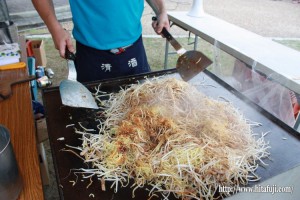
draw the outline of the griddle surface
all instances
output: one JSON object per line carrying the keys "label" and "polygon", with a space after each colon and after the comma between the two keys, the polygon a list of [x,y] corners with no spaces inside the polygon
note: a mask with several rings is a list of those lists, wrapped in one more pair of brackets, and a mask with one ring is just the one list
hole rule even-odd
{"label": "griddle surface", "polygon": [[[76,146],[81,146],[80,135],[74,133],[74,127],[65,127],[68,125],[82,122],[85,127],[90,128],[96,128],[95,116],[98,115],[97,110],[67,107],[62,105],[58,87],[48,88],[43,90],[43,100],[46,112],[46,118],[50,143],[58,186],[61,199],[71,200],[76,199],[91,199],[94,194],[94,199],[109,200],[132,199],[132,188],[120,188],[116,194],[107,182],[106,184],[106,191],[101,191],[101,183],[93,177],[93,183],[89,186],[91,180],[82,178],[80,174],[77,176],[70,170],[89,167],[79,158],[70,152],[61,151],[66,148],[65,144]],[[230,101],[235,107],[239,108],[240,111],[248,120],[259,122],[263,125],[252,130],[258,134],[269,132],[264,139],[269,142],[271,147],[270,152],[271,154],[270,159],[263,160],[269,165],[263,167],[259,167],[256,172],[261,178],[260,182],[250,183],[249,186],[259,183],[299,165],[300,165],[300,144],[297,132],[282,123],[265,111],[260,109],[255,105],[251,103],[246,103],[247,99],[228,86],[216,77],[206,71],[206,73],[202,73],[190,81],[191,83],[202,81],[204,85],[197,88],[206,95],[216,99],[222,97]],[[145,75],[121,79],[110,80],[101,82],[102,90],[109,92],[114,92],[118,91],[121,85],[127,85],[144,79]],[[169,74],[169,76],[174,76],[180,79],[179,75],[173,70],[165,70],[167,71],[156,72],[145,74],[148,76],[159,76],[163,74]],[[135,199],[148,199],[148,192],[144,189],[138,189],[135,193]],[[90,89],[99,84],[99,82],[85,84]],[[65,140],[61,141],[56,139],[63,137]],[[74,186],[72,181],[77,181],[77,182]]]}

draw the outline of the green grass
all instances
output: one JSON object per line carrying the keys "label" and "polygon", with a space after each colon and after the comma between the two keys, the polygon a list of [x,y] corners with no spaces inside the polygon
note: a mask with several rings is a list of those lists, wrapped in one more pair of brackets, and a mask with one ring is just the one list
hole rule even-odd
{"label": "green grass", "polygon": [[25,35],[35,35],[44,34],[48,34],[49,32],[47,28],[43,27],[41,28],[36,28],[23,31],[20,32],[20,34]]}
{"label": "green grass", "polygon": [[[213,55],[218,55],[218,62],[208,68],[223,76],[230,76],[232,72],[235,60],[235,58],[228,54],[220,50],[212,45],[201,39],[199,39],[197,50],[201,51],[215,62]],[[143,38],[144,44],[146,51],[148,59],[149,64],[151,67],[152,71],[155,71],[164,69],[165,49],[166,42],[164,38],[158,38]],[[58,52],[55,48],[52,39],[45,39],[44,37],[46,55],[47,57],[47,67],[50,67],[55,73],[55,77],[53,80],[53,85],[58,85],[61,80],[67,76],[67,66],[66,61],[59,56]],[[278,42],[289,47],[300,51],[300,40],[275,40]],[[173,53],[169,55],[168,62],[168,68],[172,68],[176,66],[176,62],[178,58],[178,55],[174,53],[173,47],[169,45],[169,51]],[[193,42],[193,38],[177,38],[178,42],[185,48],[188,50],[192,50],[194,46],[191,43]],[[36,34],[37,32],[32,31],[31,34]],[[42,32],[43,30],[39,30]]]}
{"label": "green grass", "polygon": [[296,50],[299,51],[300,51],[300,40],[274,40],[274,41],[286,46]]}
{"label": "green grass", "polygon": [[[163,69],[164,65],[165,53],[165,47],[166,43],[164,38],[143,38],[146,51],[148,57],[148,61],[153,71],[154,70],[159,70]],[[219,55],[217,68],[218,72],[227,75],[231,74],[234,62],[234,58],[228,54],[220,50],[207,42],[203,40],[199,39],[198,45],[197,46],[197,50],[202,52],[206,55],[212,60],[214,60],[215,51]],[[170,44],[169,48],[169,52],[171,52],[168,57],[168,68],[172,68],[176,66],[177,58],[178,60],[178,55],[174,52],[174,48]],[[178,42],[187,50],[193,50],[194,46],[193,42],[195,38],[177,38]],[[210,65],[210,69],[214,68]]]}
{"label": "green grass", "polygon": [[[160,70],[164,69],[165,49],[166,42],[164,38],[143,38],[144,44],[146,50],[148,61],[150,66],[153,71]],[[169,50],[172,54],[169,55],[168,60],[168,68],[172,68],[176,66],[176,62],[178,58],[178,55],[173,51],[175,51],[170,45]],[[188,49],[191,49],[191,47],[183,44],[187,43],[187,39],[181,38],[177,40]]]}
{"label": "green grass", "polygon": [[[166,45],[165,39],[161,38],[144,38],[144,44],[149,64],[151,67],[152,71],[155,71],[164,69],[165,49],[165,43]],[[53,80],[53,84],[56,85],[59,83],[59,80],[67,75],[66,63],[64,59],[60,58],[58,52],[55,48],[52,39],[44,38],[45,48],[47,59],[47,67],[52,68],[55,73],[55,79]],[[176,66],[176,62],[178,58],[178,54],[170,54],[168,61],[168,68],[172,68]],[[189,50],[193,49],[193,45],[188,45],[188,38],[179,38],[178,40],[185,48]],[[174,51],[173,47],[170,46],[170,51]],[[212,52],[207,53],[212,55]],[[38,37],[34,39],[39,39]]]}
{"label": "green grass", "polygon": [[[232,74],[236,59],[234,57],[219,49],[215,46],[199,38],[199,41],[197,46],[197,50],[201,51],[211,59],[215,62],[208,69],[220,77],[225,78],[231,76]],[[165,39],[161,38],[144,38],[144,43],[148,57],[149,63],[153,70],[159,70],[163,69],[165,56],[164,57],[165,51],[165,43],[166,45]],[[274,40],[274,41],[291,48],[300,51],[300,40]],[[189,44],[195,39],[181,38],[177,38],[178,42],[185,48],[188,50],[193,50],[193,44]],[[168,60],[168,68],[172,68],[176,66],[176,63],[178,56],[177,54],[170,54]],[[169,46],[169,51],[174,51],[173,46]]]}
{"label": "green grass", "polygon": [[52,81],[54,86],[55,85],[59,85],[60,81],[65,78],[67,77],[67,61],[59,56],[58,50],[56,49],[55,48],[52,39],[44,39],[45,44],[45,48],[47,59],[47,67],[51,68],[54,71],[55,75],[54,79]]}

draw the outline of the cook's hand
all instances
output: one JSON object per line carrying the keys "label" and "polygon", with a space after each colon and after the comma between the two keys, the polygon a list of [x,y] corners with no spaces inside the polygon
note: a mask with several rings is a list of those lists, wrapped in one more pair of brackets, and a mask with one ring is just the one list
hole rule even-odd
{"label": "cook's hand", "polygon": [[55,46],[56,49],[59,50],[59,53],[62,58],[65,58],[65,51],[66,47],[67,47],[69,51],[74,53],[75,51],[75,49],[73,45],[71,37],[68,31],[67,31],[60,26],[61,27],[56,28],[55,30],[51,32]]}
{"label": "cook's hand", "polygon": [[168,17],[166,12],[164,13],[159,14],[156,18],[158,19],[152,22],[152,26],[155,32],[160,35],[163,28],[164,26],[169,32],[170,28]]}

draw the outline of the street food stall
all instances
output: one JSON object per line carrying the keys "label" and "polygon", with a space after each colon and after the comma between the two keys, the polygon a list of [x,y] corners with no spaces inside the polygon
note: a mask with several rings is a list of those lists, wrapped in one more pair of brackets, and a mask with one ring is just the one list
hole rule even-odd
{"label": "street food stall", "polygon": [[[285,123],[250,99],[210,70],[205,70],[187,83],[194,86],[202,93],[210,98],[220,101],[228,102],[234,107],[247,119],[251,122],[256,122],[252,129],[256,135],[256,139],[262,137],[268,146],[269,155],[261,159],[254,172],[259,178],[252,182],[246,182],[244,190],[228,198],[246,198],[253,194],[253,187],[260,188],[254,192],[260,194],[256,199],[278,198],[297,199],[300,193],[295,190],[299,185],[296,180],[299,175],[300,158],[296,155],[300,153],[299,133],[296,125],[293,127]],[[99,130],[99,116],[103,114],[103,110],[94,109],[74,108],[62,105],[58,86],[43,90],[43,99],[46,111],[47,124],[59,191],[61,199],[72,199],[76,198],[85,199],[93,198],[110,199],[131,199],[134,195],[136,199],[161,198],[161,196],[149,196],[149,191],[153,191],[153,187],[146,186],[139,188],[131,188],[129,182],[127,187],[116,186],[115,182],[103,181],[103,177],[89,174],[88,169],[94,170],[88,161],[84,160],[82,149],[83,141],[82,136],[75,131],[85,126],[84,130],[96,130],[96,134],[102,134]],[[208,15],[197,17],[188,16],[186,12],[169,12],[169,19],[176,25],[195,34],[195,43],[198,36],[221,50],[226,52],[269,79],[299,94],[299,74],[295,74],[300,62],[299,52],[295,51],[221,20]],[[94,94],[99,88],[103,93],[112,95],[118,92],[123,88],[127,88],[134,84],[140,84],[154,77],[181,79],[176,69],[166,69],[166,70],[117,79],[113,79],[97,82],[87,83],[86,87]],[[252,192],[245,192],[245,188],[252,188]],[[92,176],[83,176],[80,170]],[[170,194],[169,199],[176,199],[175,195]],[[240,36],[237,38],[232,38],[233,33]],[[169,52],[166,45],[166,60]],[[286,179],[292,175],[295,179]],[[269,187],[274,189],[265,191]],[[278,181],[282,178],[286,181]],[[219,61],[214,58],[214,62]],[[285,188],[285,191],[279,189]]]}

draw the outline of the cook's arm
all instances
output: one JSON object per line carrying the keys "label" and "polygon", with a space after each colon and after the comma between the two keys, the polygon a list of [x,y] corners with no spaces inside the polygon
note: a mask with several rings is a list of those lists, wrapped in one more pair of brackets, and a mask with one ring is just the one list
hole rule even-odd
{"label": "cook's arm", "polygon": [[164,26],[168,31],[170,28],[169,22],[168,18],[167,13],[165,6],[164,0],[146,0],[155,13],[157,18],[157,21],[152,22],[152,26],[156,33],[159,34],[160,34]]}
{"label": "cook's arm", "polygon": [[32,0],[32,2],[35,8],[46,25],[48,29],[52,36],[55,46],[55,48],[59,50],[60,57],[64,57],[65,53],[65,52],[66,45],[70,51],[74,53],[74,48],[70,34],[66,31],[64,29],[58,21],[55,14],[54,6],[52,0]]}

